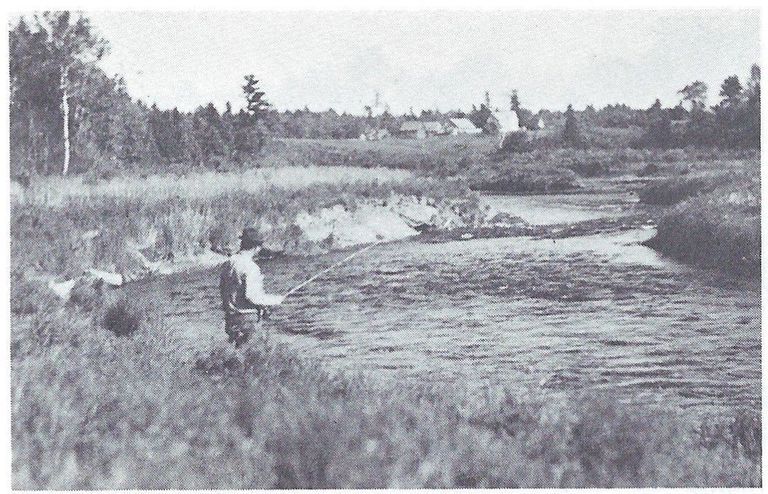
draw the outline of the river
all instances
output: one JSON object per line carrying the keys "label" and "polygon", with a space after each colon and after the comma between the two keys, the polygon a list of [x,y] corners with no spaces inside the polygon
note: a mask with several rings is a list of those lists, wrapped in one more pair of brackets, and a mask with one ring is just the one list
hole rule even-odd
{"label": "river", "polygon": [[[429,243],[411,240],[379,245],[289,297],[261,328],[305,358],[322,361],[329,368],[364,373],[374,378],[413,380],[417,382],[459,382],[478,388],[500,384],[522,388],[537,387],[553,393],[596,392],[637,403],[667,405],[705,412],[760,407],[760,283],[676,263],[639,244],[654,233],[649,225],[614,233],[599,233],[559,239],[517,237]],[[148,298],[163,312],[165,322],[182,346],[194,351],[225,339],[215,270],[203,270],[144,281],[127,287],[133,296]],[[533,224],[561,223],[627,215],[641,208],[631,193],[596,194],[484,198],[492,208],[517,215]],[[262,262],[270,291],[281,293],[348,254],[340,252],[307,259],[281,259]]]}

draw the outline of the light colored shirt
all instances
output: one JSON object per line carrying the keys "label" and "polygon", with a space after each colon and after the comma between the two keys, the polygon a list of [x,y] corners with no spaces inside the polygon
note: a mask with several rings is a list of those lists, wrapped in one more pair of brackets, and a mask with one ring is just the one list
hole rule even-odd
{"label": "light colored shirt", "polygon": [[264,277],[259,267],[253,259],[254,251],[242,251],[230,257],[230,258],[222,267],[220,282],[220,287],[224,309],[230,311],[230,306],[236,309],[250,309],[256,306],[268,306],[279,305],[283,300],[284,296],[265,293],[264,285]]}

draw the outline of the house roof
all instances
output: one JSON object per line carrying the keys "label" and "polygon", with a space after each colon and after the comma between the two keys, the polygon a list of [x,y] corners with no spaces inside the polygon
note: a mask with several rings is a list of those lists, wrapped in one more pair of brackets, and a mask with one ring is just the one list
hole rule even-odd
{"label": "house roof", "polygon": [[434,121],[429,121],[427,122],[423,122],[424,127],[426,131],[431,132],[441,132],[445,131],[443,126],[440,122]]}
{"label": "house roof", "polygon": [[479,130],[473,123],[472,121],[466,118],[451,118],[450,120],[451,124],[455,126],[457,129],[468,132],[475,132]]}

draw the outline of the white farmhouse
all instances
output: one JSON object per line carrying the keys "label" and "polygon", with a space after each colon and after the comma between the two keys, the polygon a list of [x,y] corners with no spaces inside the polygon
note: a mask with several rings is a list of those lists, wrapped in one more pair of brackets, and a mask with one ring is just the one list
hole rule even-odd
{"label": "white farmhouse", "polygon": [[494,111],[488,119],[487,123],[488,127],[496,130],[499,134],[503,136],[509,133],[521,130],[518,115],[516,111]]}

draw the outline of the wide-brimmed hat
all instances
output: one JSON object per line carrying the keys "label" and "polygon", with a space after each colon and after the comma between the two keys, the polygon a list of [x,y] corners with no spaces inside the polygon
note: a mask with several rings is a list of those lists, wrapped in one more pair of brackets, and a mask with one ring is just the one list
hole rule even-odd
{"label": "wide-brimmed hat", "polygon": [[259,229],[252,227],[247,227],[242,230],[240,237],[241,243],[241,248],[249,248],[261,246],[265,243],[260,233]]}

